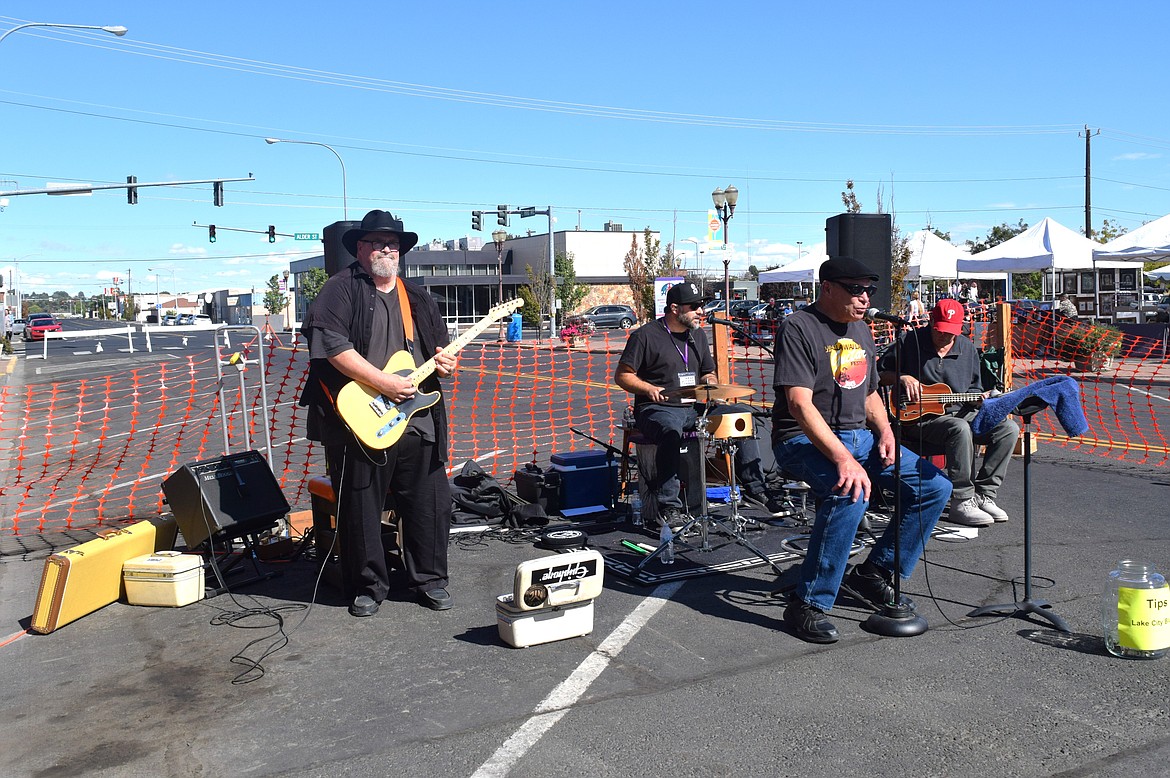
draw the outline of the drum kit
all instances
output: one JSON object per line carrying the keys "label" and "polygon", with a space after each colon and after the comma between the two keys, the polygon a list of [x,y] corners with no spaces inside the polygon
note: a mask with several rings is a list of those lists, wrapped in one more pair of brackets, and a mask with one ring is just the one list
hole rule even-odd
{"label": "drum kit", "polygon": [[748,539],[745,533],[747,521],[740,513],[735,470],[735,456],[742,439],[755,437],[753,418],[751,412],[719,413],[720,404],[736,401],[751,396],[755,390],[749,387],[730,384],[704,384],[670,391],[665,394],[672,399],[692,400],[703,404],[703,411],[698,420],[697,428],[701,441],[713,441],[716,452],[727,456],[730,514],[726,517],[717,517],[710,512],[707,501],[706,466],[699,467],[699,487],[702,497],[701,510],[673,532],[671,538],[641,560],[636,569],[640,570],[650,561],[666,551],[668,545],[675,542],[686,545],[682,538],[693,529],[698,531],[699,543],[695,551],[712,551],[709,534],[712,526],[717,527],[733,541],[752,552],[781,575],[784,571],[772,559]]}

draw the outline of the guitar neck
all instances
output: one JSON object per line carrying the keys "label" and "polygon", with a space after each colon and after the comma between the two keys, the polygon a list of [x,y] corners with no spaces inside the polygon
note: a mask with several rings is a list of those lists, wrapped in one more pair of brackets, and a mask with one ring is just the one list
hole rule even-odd
{"label": "guitar neck", "polygon": [[925,395],[922,399],[945,404],[975,402],[984,399],[982,394],[978,393],[954,393],[950,394]]}
{"label": "guitar neck", "polygon": [[[449,343],[444,349],[445,353],[453,354],[459,351],[490,326],[501,319],[513,310],[519,307],[519,300],[516,305],[508,304],[501,306],[502,310],[492,312],[466,330]],[[434,372],[437,366],[433,356],[409,374],[408,378],[417,386]]]}

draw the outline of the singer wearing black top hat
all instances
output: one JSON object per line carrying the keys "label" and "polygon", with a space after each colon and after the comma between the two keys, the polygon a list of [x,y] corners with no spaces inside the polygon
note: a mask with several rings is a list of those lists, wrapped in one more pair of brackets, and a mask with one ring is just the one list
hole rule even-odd
{"label": "singer wearing black top hat", "polygon": [[[820,266],[821,293],[814,304],[785,318],[777,331],[772,442],[777,464],[787,475],[807,483],[820,502],[797,584],[783,617],[798,637],[813,643],[833,643],[840,634],[825,614],[834,606],[841,585],[876,607],[894,603],[893,575],[908,579],[951,493],[951,485],[939,469],[904,449],[901,458],[902,515],[894,517],[899,526],[898,567],[895,571],[894,521],[882,534],[864,562],[845,575],[856,532],[869,505],[875,484],[890,488],[895,485],[895,440],[880,394],[875,345],[870,328],[864,320],[879,277],[863,264],[848,257],[833,257]],[[903,596],[905,607],[913,605]]]}
{"label": "singer wearing black top hat", "polygon": [[[702,322],[702,307],[705,299],[695,283],[684,282],[671,287],[667,294],[663,317],[646,323],[631,333],[615,373],[615,383],[634,396],[635,422],[638,430],[657,446],[655,479],[651,482],[660,510],[660,518],[672,526],[680,524],[684,506],[680,494],[680,453],[684,432],[694,430],[701,411],[700,404],[667,395],[673,390],[716,382],[715,368]],[[737,448],[735,461],[737,476],[745,497],[763,506],[774,515],[784,512],[785,507],[778,498],[767,490],[760,460],[758,445],[754,438],[743,438]],[[750,407],[739,405],[719,405],[711,408],[711,415],[750,412]]]}

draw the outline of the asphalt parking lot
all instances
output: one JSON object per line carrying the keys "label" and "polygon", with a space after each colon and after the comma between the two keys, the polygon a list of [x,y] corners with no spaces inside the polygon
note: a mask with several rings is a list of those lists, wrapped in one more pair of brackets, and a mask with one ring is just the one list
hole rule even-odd
{"label": "asphalt parking lot", "polygon": [[[546,554],[523,540],[465,539],[452,547],[454,610],[435,614],[404,598],[386,603],[374,619],[353,619],[331,588],[314,589],[313,565],[302,557],[271,581],[175,610],[114,604],[46,636],[23,635],[44,560],[4,558],[0,563],[0,618],[6,626],[3,772],[8,775],[361,775],[408,771],[419,776],[488,775],[538,776],[569,770],[590,775],[910,775],[989,776],[1162,774],[1170,752],[1167,660],[1127,661],[1107,656],[1101,644],[1101,595],[1106,575],[1120,558],[1141,557],[1165,570],[1169,533],[1162,511],[1170,481],[1164,473],[1042,446],[1033,464],[1034,563],[1039,595],[1073,628],[1069,635],[1021,618],[966,618],[977,605],[1010,601],[1022,568],[1021,465],[1015,461],[1002,496],[1014,519],[963,543],[931,541],[925,564],[906,587],[932,628],[920,637],[878,638],[860,626],[868,611],[846,601],[833,613],[844,639],[832,647],[805,645],[782,627],[776,578],[762,567],[648,589],[608,578],[590,635],[519,650],[506,646],[496,633],[495,596],[509,591],[516,563]],[[263,676],[249,683],[232,683],[246,667],[232,660],[240,651],[254,658],[280,642],[272,618],[253,609],[279,609],[288,642],[262,660]]]}

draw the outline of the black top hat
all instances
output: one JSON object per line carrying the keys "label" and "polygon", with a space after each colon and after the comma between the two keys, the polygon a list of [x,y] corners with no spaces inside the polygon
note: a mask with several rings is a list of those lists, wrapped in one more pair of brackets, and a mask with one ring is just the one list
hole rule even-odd
{"label": "black top hat", "polygon": [[401,220],[389,212],[380,210],[372,210],[363,218],[359,227],[348,230],[342,235],[342,243],[351,255],[357,256],[357,241],[370,233],[393,233],[399,235],[400,245],[400,255],[404,255],[418,243],[418,234],[405,231]]}

